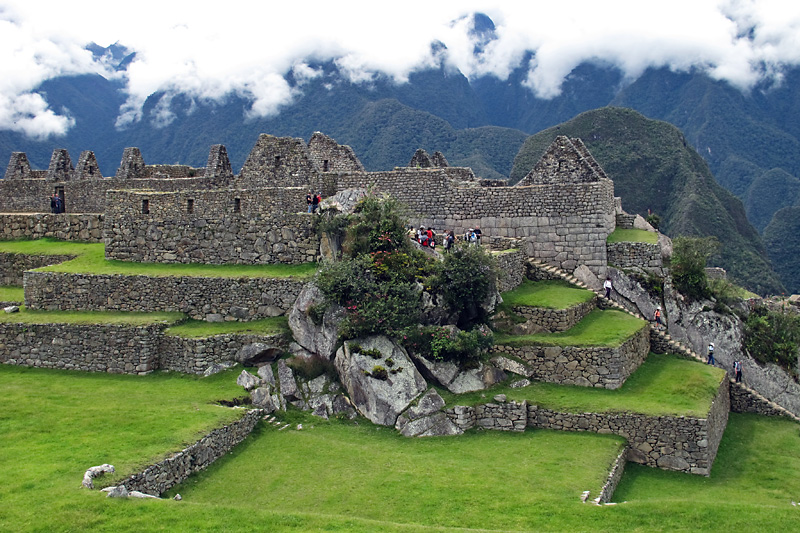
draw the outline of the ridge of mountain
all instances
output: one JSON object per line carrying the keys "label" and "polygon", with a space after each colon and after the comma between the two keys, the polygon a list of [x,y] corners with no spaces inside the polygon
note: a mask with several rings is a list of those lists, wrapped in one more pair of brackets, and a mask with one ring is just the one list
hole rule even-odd
{"label": "ridge of mountain", "polygon": [[719,255],[711,259],[718,265],[726,268],[733,279],[759,294],[778,293],[784,289],[767,258],[765,248],[758,233],[747,220],[742,202],[715,181],[706,163],[690,145],[678,128],[666,122],[649,119],[637,112],[626,108],[607,107],[583,113],[571,120],[528,137],[515,160],[510,181],[514,184],[525,175],[557,135],[581,138],[589,150],[615,184],[615,194],[621,197],[626,211],[646,215],[652,211],[661,217],[660,229],[668,235],[715,236],[722,244]]}

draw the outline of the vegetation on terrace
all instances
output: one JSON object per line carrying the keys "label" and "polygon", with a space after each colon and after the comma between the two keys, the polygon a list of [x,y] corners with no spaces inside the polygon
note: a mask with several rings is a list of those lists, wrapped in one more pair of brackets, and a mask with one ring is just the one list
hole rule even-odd
{"label": "vegetation on terrace", "polygon": [[234,278],[248,277],[253,278],[261,277],[268,278],[311,278],[317,270],[317,263],[294,265],[273,264],[269,265],[251,265],[233,264],[215,265],[195,263],[186,264],[140,263],[105,259],[103,243],[82,243],[66,242],[50,239],[43,239],[35,241],[0,241],[0,252],[40,255],[47,253],[55,255],[77,255],[74,259],[59,264],[37,269],[39,271],[102,275],[126,275],[131,276],[140,275],[156,277],[211,277]]}
{"label": "vegetation on terrace", "polygon": [[516,306],[539,307],[553,309],[565,309],[589,301],[595,296],[592,291],[581,289],[561,280],[537,281],[526,280],[519,286],[513,290],[502,293],[503,303],[499,308],[504,309],[509,309]]}
{"label": "vegetation on terrace", "polygon": [[527,387],[513,388],[506,383],[484,391],[455,395],[443,390],[439,392],[449,405],[474,405],[486,402],[497,394],[505,394],[509,400],[520,401],[526,400],[541,407],[572,413],[593,412],[631,412],[649,415],[668,415],[705,417],[725,375],[723,370],[673,355],[661,355],[651,353],[642,365],[616,390],[555,384],[535,381]]}
{"label": "vegetation on terrace", "polygon": [[604,310],[594,309],[577,324],[567,331],[550,333],[540,333],[528,335],[513,335],[498,333],[495,337],[495,344],[515,346],[530,345],[555,346],[600,346],[617,347],[648,324],[645,321],[618,310]]}
{"label": "vegetation on terrace", "polygon": [[19,286],[0,286],[0,301],[9,302],[24,302],[24,291],[23,287]]}
{"label": "vegetation on terrace", "polygon": [[219,322],[213,323],[200,320],[189,319],[177,325],[170,327],[164,331],[168,335],[189,338],[204,338],[217,335],[232,334],[253,334],[260,335],[289,334],[288,319],[284,316],[263,319],[244,322]]}
{"label": "vegetation on terrace", "polygon": [[113,325],[144,326],[152,324],[170,324],[182,321],[186,316],[179,312],[152,312],[148,313],[138,312],[110,311],[72,311],[30,310],[21,305],[18,313],[0,313],[0,323],[49,324],[53,323],[70,324],[100,324]]}
{"label": "vegetation on terrace", "polygon": [[103,493],[78,488],[85,468],[109,461],[119,472],[97,484],[110,484],[190,443],[211,428],[232,420],[244,411],[213,406],[213,401],[242,394],[233,381],[240,368],[208,378],[162,373],[140,376],[97,374],[0,366],[0,396],[4,405],[0,421],[0,530],[19,531],[252,531],[254,527],[265,530],[444,531],[460,528],[512,531],[722,530],[794,530],[798,511],[790,503],[800,491],[800,445],[796,423],[781,419],[731,414],[710,478],[628,464],[615,498],[621,505],[602,507],[580,504],[579,495],[587,489],[595,496],[623,442],[617,436],[540,430],[517,433],[471,431],[457,438],[405,439],[392,430],[363,423],[325,421],[294,411],[279,414],[282,423],[303,424],[305,429],[280,431],[261,425],[249,439],[207,469],[167,494],[181,493],[183,502],[107,499]]}
{"label": "vegetation on terrace", "polygon": [[628,242],[637,242],[642,243],[657,244],[658,240],[658,233],[637,229],[628,229],[616,228],[607,238],[607,243]]}

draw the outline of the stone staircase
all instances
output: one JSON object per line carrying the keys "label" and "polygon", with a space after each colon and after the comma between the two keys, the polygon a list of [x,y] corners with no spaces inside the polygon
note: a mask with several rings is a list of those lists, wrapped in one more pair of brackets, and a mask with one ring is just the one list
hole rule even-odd
{"label": "stone staircase", "polygon": [[[605,299],[603,290],[591,288],[574,276],[560,268],[530,257],[527,263],[530,267],[546,273],[550,276],[556,277],[578,287],[592,291],[598,295],[599,300],[605,308],[611,308],[625,312],[632,316],[646,320],[648,319],[637,312],[632,311],[621,304],[612,300]],[[651,334],[655,335],[674,352],[704,363],[706,362],[702,356],[698,354],[690,347],[670,337],[666,331],[651,327]],[[732,387],[737,387],[743,390],[776,412],[800,423],[800,418],[783,407],[765,397],[753,389],[741,382],[737,383],[734,379],[728,377]]]}

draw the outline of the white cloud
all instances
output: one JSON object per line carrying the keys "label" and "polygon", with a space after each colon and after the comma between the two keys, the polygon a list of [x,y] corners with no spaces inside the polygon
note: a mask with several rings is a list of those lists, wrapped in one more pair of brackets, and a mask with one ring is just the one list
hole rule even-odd
{"label": "white cloud", "polygon": [[[167,95],[157,107],[156,121],[162,125],[173,119],[168,102],[180,92],[194,101],[222,101],[230,94],[244,95],[252,101],[248,116],[274,115],[291,103],[298,93],[284,79],[290,71],[300,87],[322,74],[308,65],[331,59],[353,83],[368,83],[380,72],[402,84],[415,69],[438,64],[440,58],[431,53],[431,43],[439,41],[447,47],[445,63],[471,77],[491,74],[503,79],[520,64],[528,51],[535,52],[526,83],[541,98],[558,95],[565,76],[585,60],[601,60],[618,66],[632,79],[651,66],[664,66],[677,70],[701,67],[714,77],[746,89],[766,75],[779,79],[782,66],[800,64],[800,3],[783,0],[674,0],[667,2],[632,0],[572,0],[569,4],[537,1],[457,0],[391,2],[307,0],[301,4],[233,0],[207,7],[185,0],[167,2],[148,0],[126,5],[98,0],[0,0],[0,127],[41,137],[62,134],[74,123],[64,111],[51,109],[45,100],[33,92],[42,81],[65,74],[91,72],[112,76],[105,61],[95,62],[83,46],[93,41],[105,47],[117,41],[138,53],[125,75],[128,98],[117,121],[120,126],[142,119],[142,105],[148,96],[160,90]],[[468,34],[470,12],[484,12],[496,23],[496,40],[485,44],[482,54],[474,56],[475,39]]]}

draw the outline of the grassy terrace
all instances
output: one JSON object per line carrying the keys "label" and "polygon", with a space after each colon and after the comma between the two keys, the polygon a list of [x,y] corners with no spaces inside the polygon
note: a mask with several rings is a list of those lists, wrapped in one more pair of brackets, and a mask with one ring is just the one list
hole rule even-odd
{"label": "grassy terrace", "polygon": [[723,370],[672,355],[663,355],[651,353],[642,365],[626,381],[623,386],[616,390],[563,385],[540,382],[535,382],[525,388],[513,388],[503,385],[487,390],[455,396],[447,391],[439,391],[449,405],[473,405],[485,403],[498,394],[505,394],[509,400],[521,401],[526,400],[541,407],[572,413],[593,412],[632,412],[650,415],[705,416],[725,374]]}
{"label": "grassy terrace", "polygon": [[627,339],[647,325],[646,321],[637,318],[618,310],[604,310],[594,309],[575,326],[569,330],[563,332],[534,334],[530,335],[511,335],[499,333],[495,335],[495,343],[514,346],[531,345],[556,346],[602,346],[615,347],[619,346]]}
{"label": "grassy terrace", "polygon": [[178,325],[169,328],[164,332],[169,335],[187,338],[204,338],[216,335],[231,334],[245,334],[268,335],[289,333],[287,317],[281,316],[247,322],[226,322],[214,323],[198,320],[188,320]]}
{"label": "grassy terrace", "polygon": [[[242,395],[234,380],[240,368],[206,379],[161,372],[143,377],[30,369],[0,365],[0,511],[0,531],[354,531],[447,531],[467,529],[493,531],[771,531],[796,529],[798,509],[790,504],[800,493],[800,439],[795,422],[732,413],[710,477],[692,476],[629,464],[615,498],[621,505],[598,507],[578,502],[582,490],[597,491],[623,441],[612,435],[531,430],[521,434],[471,431],[460,437],[405,439],[390,428],[379,428],[361,420],[355,423],[329,422],[294,412],[280,415],[293,426],[284,432],[262,425],[247,441],[206,470],[172,491],[181,493],[183,500],[114,500],[78,487],[85,468],[109,461],[119,470],[110,483],[194,441],[199,435],[240,415],[242,411],[213,406],[212,401]],[[302,421],[303,431],[292,429]]]}
{"label": "grassy terrace", "polygon": [[105,275],[141,275],[155,277],[219,277],[230,278],[253,277],[280,278],[308,278],[314,275],[317,269],[316,263],[309,263],[298,265],[239,265],[173,264],[141,263],[111,260],[106,260],[104,254],[104,245],[100,243],[84,243],[66,242],[50,239],[42,239],[35,241],[0,241],[0,252],[40,255],[48,254],[59,255],[77,255],[73,260],[36,270],[40,271]]}
{"label": "grassy terrace", "polygon": [[170,324],[180,322],[186,316],[178,312],[155,312],[151,313],[131,312],[96,311],[64,311],[30,310],[21,305],[19,313],[0,313],[0,323],[15,323],[38,324],[60,323],[67,324],[106,324],[136,326],[141,326],[159,323]]}
{"label": "grassy terrace", "polygon": [[0,286],[0,301],[9,302],[24,302],[24,291],[23,287],[15,286]]}
{"label": "grassy terrace", "polygon": [[573,286],[566,282],[558,280],[537,282],[526,280],[514,290],[502,294],[503,302],[502,306],[510,308],[516,306],[537,307],[553,309],[565,309],[591,300],[594,296],[593,292]]}
{"label": "grassy terrace", "polygon": [[639,242],[643,243],[656,244],[658,241],[657,233],[644,230],[634,229],[619,229],[619,228],[610,234],[607,240],[608,243],[625,242]]}

